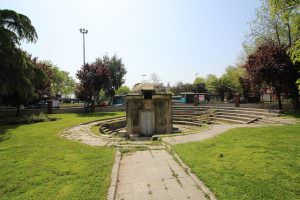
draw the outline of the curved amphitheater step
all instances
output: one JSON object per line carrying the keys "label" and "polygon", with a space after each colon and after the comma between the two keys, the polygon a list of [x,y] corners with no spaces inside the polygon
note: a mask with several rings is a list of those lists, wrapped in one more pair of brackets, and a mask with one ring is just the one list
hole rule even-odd
{"label": "curved amphitheater step", "polygon": [[191,125],[192,126],[202,126],[202,122],[198,122],[184,121],[173,121],[174,124]]}
{"label": "curved amphitheater step", "polygon": [[254,115],[265,116],[276,117],[280,115],[280,113],[272,112],[268,110],[264,110],[260,109],[259,110],[255,109],[247,109],[235,108],[227,109],[229,108],[225,108],[221,107],[223,108],[218,108],[217,107],[216,112],[230,113],[235,114],[239,114]]}
{"label": "curved amphitheater step", "polygon": [[[193,122],[192,118],[196,119],[198,115],[200,117],[202,116],[211,121],[215,120],[216,121],[239,124],[260,123],[258,124],[267,123],[272,123],[272,120],[266,120],[266,118],[272,118],[276,117],[280,115],[280,111],[278,110],[259,109],[255,108],[245,108],[229,107],[223,106],[225,107],[211,106],[203,106],[181,105],[172,106],[173,110],[173,116],[174,122],[179,121],[189,121]],[[211,116],[213,116],[211,120]],[[183,120],[181,119],[186,118]]]}
{"label": "curved amphitheater step", "polygon": [[230,123],[242,124],[246,124],[254,122],[256,119],[253,119],[253,121],[247,121],[239,120],[239,118],[233,119],[228,118],[224,117],[221,117],[215,116],[214,119],[220,121]]}
{"label": "curved amphitheater step", "polygon": [[234,115],[223,113],[221,114],[223,115],[217,114],[215,114],[214,117],[216,119],[230,122],[245,123],[251,123],[256,121],[260,119],[262,117],[255,116],[243,117],[245,116]]}

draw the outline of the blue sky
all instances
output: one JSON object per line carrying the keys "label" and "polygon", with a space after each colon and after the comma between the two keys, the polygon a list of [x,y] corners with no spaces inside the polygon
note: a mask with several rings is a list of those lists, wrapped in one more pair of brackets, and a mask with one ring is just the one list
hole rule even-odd
{"label": "blue sky", "polygon": [[37,31],[39,38],[36,44],[23,43],[22,47],[34,56],[51,61],[63,70],[69,71],[74,78],[76,73],[82,64],[82,37],[78,28],[85,28],[89,31],[86,37],[86,61],[91,62],[105,54],[111,55],[116,54],[122,58],[128,72],[126,76],[126,85],[130,86],[142,80],[142,74],[150,75],[155,72],[165,84],[169,82],[173,84],[179,81],[192,83],[196,73],[203,77],[211,73],[220,76],[228,65],[234,65],[242,49],[241,45],[249,28],[247,23],[255,17],[255,9],[259,7],[259,0],[217,0],[213,1],[209,0],[80,0],[45,0],[41,1],[35,0],[0,0],[0,9],[12,9],[28,16],[31,20]]}

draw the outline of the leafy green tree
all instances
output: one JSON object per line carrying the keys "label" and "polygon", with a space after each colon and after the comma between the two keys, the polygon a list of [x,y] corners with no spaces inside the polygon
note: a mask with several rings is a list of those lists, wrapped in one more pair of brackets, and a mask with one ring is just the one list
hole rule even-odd
{"label": "leafy green tree", "polygon": [[110,73],[109,77],[110,81],[107,87],[106,89],[105,87],[106,93],[106,94],[112,98],[115,94],[116,90],[118,90],[122,85],[125,82],[124,77],[127,72],[125,68],[121,58],[119,58],[115,55],[112,57],[111,58],[107,55],[106,55],[101,58],[97,58],[95,63],[101,65],[106,66],[108,69]]}
{"label": "leafy green tree", "polygon": [[116,93],[117,95],[121,95],[128,94],[130,92],[130,88],[126,86],[121,86],[120,89],[119,87],[117,91],[116,89]]}
{"label": "leafy green tree", "polygon": [[32,84],[33,75],[36,70],[28,58],[28,55],[18,47],[22,39],[28,42],[35,42],[37,39],[37,34],[34,27],[32,25],[30,19],[26,16],[18,13],[12,10],[8,10],[0,10],[0,101],[3,103],[15,106],[17,106],[17,114],[19,114],[20,105],[25,103],[29,101],[34,95]]}
{"label": "leafy green tree", "polygon": [[[300,40],[298,40],[290,50],[290,55],[292,60],[294,64],[295,65],[299,65],[300,61]],[[299,78],[296,83],[298,84],[299,90],[300,88],[300,78]],[[300,70],[298,73],[300,74]]]}
{"label": "leafy green tree", "polygon": [[174,86],[170,88],[170,91],[175,95],[181,95],[181,93],[186,92],[192,92],[195,88],[194,84],[184,83],[182,83],[181,81],[179,82]]}
{"label": "leafy green tree", "polygon": [[226,93],[232,94],[229,96],[232,96],[233,91],[232,86],[229,80],[225,78],[222,77],[218,79],[213,82],[212,85],[214,89],[213,89],[216,95],[217,94],[220,98],[221,102],[224,102],[225,97]]}
{"label": "leafy green tree", "polygon": [[193,83],[194,85],[201,84],[206,84],[206,82],[205,78],[201,77],[196,77]]}
{"label": "leafy green tree", "polygon": [[291,47],[294,43],[294,42],[298,40],[300,36],[300,31],[299,27],[300,27],[299,21],[300,15],[299,11],[300,7],[300,0],[269,0],[270,14],[272,19],[277,18],[279,18],[282,23],[283,32],[281,33],[285,36],[288,47]]}
{"label": "leafy green tree", "polygon": [[[18,13],[12,10],[0,10],[0,95],[8,95],[13,93],[20,89],[15,87],[22,87],[22,84],[16,84],[16,81],[20,80],[20,82],[28,82],[27,77],[18,77],[18,75],[22,76],[31,72],[25,72],[28,67],[27,64],[28,64],[26,59],[27,55],[18,48],[21,40],[24,40],[28,42],[35,42],[37,39],[37,34],[34,27],[32,25],[30,19],[26,16]],[[29,88],[31,87],[24,87],[23,89]],[[14,72],[21,72],[19,73],[12,73]]]}
{"label": "leafy green tree", "polygon": [[232,87],[232,90],[241,94],[243,92],[242,90],[242,86],[240,82],[240,78],[245,76],[246,74],[245,69],[240,66],[235,67],[233,66],[228,66],[225,71],[225,72],[222,76],[223,78],[228,80],[230,83]]}
{"label": "leafy green tree", "polygon": [[282,45],[291,47],[300,37],[299,32],[300,31],[299,26],[299,0],[261,0],[261,7],[257,10],[256,15],[256,19],[250,22],[250,29],[249,38],[253,45],[249,45],[257,47],[263,44],[263,43],[272,41],[277,43],[278,45]]}
{"label": "leafy green tree", "polygon": [[70,76],[69,72],[68,72],[61,70],[56,66],[52,66],[53,74],[52,92],[53,92],[55,96],[59,96],[59,94],[60,94],[66,97],[70,96],[73,92],[74,94],[76,84],[74,79]]}
{"label": "leafy green tree", "polygon": [[205,81],[206,88],[207,88],[209,93],[214,93],[214,88],[213,83],[217,80],[218,80],[217,76],[213,74],[208,74]]}
{"label": "leafy green tree", "polygon": [[194,87],[193,92],[200,93],[207,93],[208,91],[204,83],[197,83],[199,84],[194,84]]}
{"label": "leafy green tree", "polygon": [[11,67],[6,76],[15,77],[10,80],[9,92],[1,95],[1,103],[6,105],[17,106],[17,116],[20,112],[20,105],[28,103],[32,100],[37,97],[37,92],[36,88],[44,83],[45,78],[45,74],[43,70],[35,65],[30,58],[25,52],[20,51],[22,54],[22,60],[16,60],[12,63],[20,67],[14,67],[14,65]]}

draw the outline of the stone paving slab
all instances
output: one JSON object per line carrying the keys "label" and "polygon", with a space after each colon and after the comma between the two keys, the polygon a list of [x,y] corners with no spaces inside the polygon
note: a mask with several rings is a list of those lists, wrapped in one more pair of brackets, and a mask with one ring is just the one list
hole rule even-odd
{"label": "stone paving slab", "polygon": [[211,138],[221,134],[225,132],[230,129],[240,127],[253,127],[258,126],[260,125],[241,124],[216,124],[218,125],[213,125],[210,129],[204,130],[198,133],[191,134],[187,135],[183,135],[170,137],[164,137],[162,140],[172,145],[178,144],[182,143],[195,142]]}
{"label": "stone paving slab", "polygon": [[116,199],[121,200],[145,200],[149,199],[154,200],[162,200],[174,199],[178,200],[189,199],[198,199],[196,200],[206,199],[205,195],[189,175],[184,172],[184,171],[166,150],[148,150],[146,151],[140,151],[125,154],[121,160],[119,172],[119,180],[117,186]]}
{"label": "stone paving slab", "polygon": [[82,124],[78,126],[73,127],[64,131],[61,135],[66,138],[72,140],[79,141],[88,145],[93,146],[104,146],[108,144],[108,142],[105,138],[92,134],[90,130],[93,125],[99,124],[99,120],[98,122],[93,122],[85,124]]}

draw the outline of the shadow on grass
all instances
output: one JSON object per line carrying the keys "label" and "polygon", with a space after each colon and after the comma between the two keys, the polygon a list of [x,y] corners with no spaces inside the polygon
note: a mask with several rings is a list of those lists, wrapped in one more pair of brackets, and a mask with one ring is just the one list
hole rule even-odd
{"label": "shadow on grass", "polygon": [[9,139],[10,137],[10,133],[9,135],[8,130],[17,128],[19,125],[1,125],[0,128],[0,143],[4,141]]}
{"label": "shadow on grass", "polygon": [[286,111],[288,112],[284,112],[284,114],[291,117],[300,119],[300,111]]}

